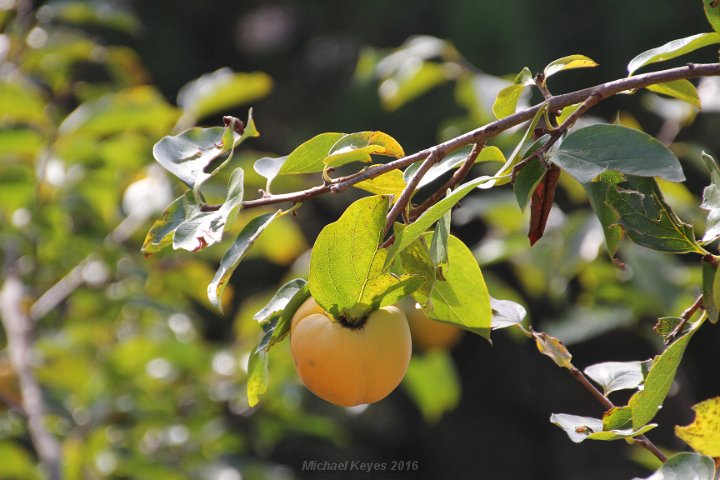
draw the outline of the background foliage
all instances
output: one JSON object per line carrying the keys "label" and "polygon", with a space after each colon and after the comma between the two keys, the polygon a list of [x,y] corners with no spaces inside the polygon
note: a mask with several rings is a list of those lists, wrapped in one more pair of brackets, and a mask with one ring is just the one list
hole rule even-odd
{"label": "background foliage", "polygon": [[[259,407],[249,408],[246,396],[247,360],[260,332],[252,316],[285,280],[306,273],[309,246],[325,223],[335,220],[358,192],[318,199],[273,223],[234,275],[226,292],[225,316],[215,313],[205,295],[222,250],[143,257],[139,250],[153,217],[183,190],[152,162],[152,145],[163,136],[197,123],[217,127],[227,113],[244,119],[250,105],[261,136],[243,143],[232,162],[245,167],[247,189],[267,187],[251,166],[257,158],[286,154],[317,133],[383,130],[397,139],[409,153],[488,121],[499,76],[513,78],[523,65],[536,72],[554,58],[581,51],[601,66],[552,78],[552,90],[562,92],[625,75],[626,62],[639,52],[676,38],[708,30],[702,11],[677,2],[610,2],[570,5],[565,2],[455,2],[358,2],[350,6],[341,2],[174,2],[171,13],[163,2],[49,2],[17,16],[15,2],[0,2],[0,128],[0,238],[3,262],[18,261],[30,304],[64,277],[73,288],[29,312],[38,318],[36,367],[48,399],[52,432],[62,438],[66,478],[314,478],[320,474],[300,471],[303,460],[419,461],[419,469],[407,478],[459,477],[476,470],[488,478],[627,478],[646,475],[649,460],[622,442],[575,445],[546,419],[555,411],[598,416],[593,399],[550,361],[540,358],[525,338],[499,332],[490,345],[480,337],[466,335],[450,357],[437,352],[416,356],[403,389],[368,409],[336,409],[308,395],[296,379],[285,344],[272,356],[270,389]],[[527,305],[532,324],[562,339],[572,350],[578,368],[608,360],[646,360],[663,348],[651,327],[659,316],[679,315],[696,297],[701,280],[696,265],[625,242],[618,253],[629,269],[621,272],[603,251],[603,233],[578,185],[564,176],[545,237],[531,249],[527,246],[527,220],[509,189],[467,198],[453,215],[453,232],[473,247],[491,292]],[[709,176],[698,152],[720,153],[717,82],[714,95],[705,95],[705,114],[648,93],[606,101],[591,114],[637,126],[670,142],[683,163],[687,184],[662,183],[667,200],[701,233],[706,216],[697,206]],[[715,327],[694,338],[652,437],[670,451],[684,448],[671,426],[692,421],[691,405],[719,394],[717,345],[720,335]],[[6,406],[0,418],[0,478],[39,478],[6,358],[0,362],[0,396]],[[410,86],[393,76],[392,66],[372,69],[376,60],[415,35],[433,35],[455,46],[425,38],[447,60],[468,59],[457,68],[430,67]],[[274,192],[302,188],[308,178],[287,175],[273,183]],[[205,189],[222,201],[230,171],[209,181]],[[694,53],[693,60],[717,60],[712,50]],[[248,219],[242,211],[230,234],[235,235]],[[507,150],[513,139],[500,137],[496,146]]]}

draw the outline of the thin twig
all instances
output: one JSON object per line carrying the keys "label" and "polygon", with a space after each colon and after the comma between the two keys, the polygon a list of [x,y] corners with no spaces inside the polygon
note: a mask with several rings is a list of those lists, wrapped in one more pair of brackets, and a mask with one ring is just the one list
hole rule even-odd
{"label": "thin twig", "polygon": [[403,212],[408,205],[413,194],[422,179],[432,166],[442,159],[443,155],[437,150],[433,149],[426,159],[420,166],[401,193],[387,215],[384,233],[385,231],[385,236],[391,228],[394,221],[401,212]]}
{"label": "thin twig", "polygon": [[667,337],[668,344],[670,341],[678,336],[690,319],[698,310],[703,309],[703,296],[701,293],[698,297],[693,304],[684,311],[681,315],[681,320],[678,324]]}
{"label": "thin twig", "polygon": [[458,148],[474,143],[482,142],[533,118],[539,109],[547,105],[548,111],[556,111],[570,105],[583,102],[593,95],[598,96],[598,101],[625,91],[630,91],[656,84],[675,80],[720,75],[720,63],[688,64],[684,66],[620,79],[561,95],[554,96],[539,104],[483,126],[430,148],[425,149],[410,155],[367,170],[362,174],[339,178],[330,183],[295,192],[280,194],[244,201],[243,208],[250,208],[285,202],[301,202],[323,194],[341,192],[362,181],[376,177],[392,170],[404,168],[427,157],[434,148],[444,155]]}
{"label": "thin twig", "polygon": [[57,480],[61,478],[60,446],[58,442],[45,426],[46,409],[41,389],[32,369],[33,342],[32,337],[32,321],[22,309],[24,286],[16,273],[10,269],[0,294],[0,315],[7,337],[7,346],[11,363],[17,373],[22,397],[22,406],[28,421],[29,432],[40,462],[51,480]]}
{"label": "thin twig", "polygon": [[413,209],[410,215],[410,220],[413,221],[444,196],[448,190],[453,188],[463,181],[471,169],[484,145],[484,143],[476,143],[468,156],[463,163],[444,184],[429,197],[419,205]]}

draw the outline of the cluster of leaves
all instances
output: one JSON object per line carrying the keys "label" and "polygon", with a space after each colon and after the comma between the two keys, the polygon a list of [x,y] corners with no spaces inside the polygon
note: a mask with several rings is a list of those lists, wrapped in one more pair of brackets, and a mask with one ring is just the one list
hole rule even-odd
{"label": "cluster of leaves", "polygon": [[[557,414],[551,420],[566,430],[573,441],[634,439],[656,426],[650,423],[667,395],[686,346],[706,318],[717,322],[717,261],[706,249],[715,239],[718,167],[710,156],[705,154],[714,182],[706,191],[702,207],[710,211],[707,230],[699,241],[692,226],[682,221],[665,199],[658,181],[677,183],[686,180],[676,154],[647,133],[622,125],[597,124],[571,129],[589,104],[574,104],[554,113],[542,105],[507,159],[497,146],[487,146],[473,158],[470,150],[443,151],[427,169],[420,161],[434,158],[435,150],[409,163],[407,168],[379,169],[372,155],[408,159],[397,141],[383,132],[323,133],[302,144],[287,156],[261,158],[253,169],[267,180],[260,202],[301,201],[323,192],[308,190],[307,196],[272,195],[272,182],[285,175],[321,174],[324,184],[316,188],[351,185],[375,194],[352,203],[337,221],[326,226],[314,242],[307,281],[298,278],[285,284],[255,318],[262,324],[265,335],[251,357],[248,397],[252,405],[267,388],[267,351],[286,336],[293,311],[310,295],[335,318],[348,323],[362,322],[370,311],[412,296],[431,318],[458,326],[489,338],[492,327],[519,325],[522,307],[512,302],[493,301],[472,250],[449,232],[451,209],[477,187],[486,190],[511,183],[520,211],[530,206],[530,242],[535,243],[543,236],[553,205],[554,194],[562,173],[581,185],[601,225],[610,257],[616,266],[624,266],[618,255],[623,237],[658,252],[699,254],[704,260],[703,288],[706,313],[652,362],[606,363],[589,367],[585,372],[608,394],[619,389],[639,389],[626,406],[611,409],[600,419]],[[244,129],[231,119],[224,129],[191,129],[157,143],[154,152],[157,161],[191,188],[171,204],[149,233],[143,250],[149,254],[169,245],[194,252],[219,241],[230,213],[237,207],[252,206],[252,200],[242,203],[242,169],[234,170],[224,204],[210,205],[204,201],[199,185],[229,162],[236,145],[257,132],[250,116]],[[360,73],[380,78],[380,95],[386,108],[393,110],[428,90],[447,81],[458,81],[459,96],[469,96],[480,74],[470,73],[465,61],[449,43],[429,37],[414,38],[387,56],[371,50],[360,60]],[[547,79],[564,70],[593,67],[598,64],[584,55],[571,55],[552,62],[536,77],[525,67],[512,82],[501,82],[490,109],[498,120],[515,114],[527,87],[534,85],[548,98]],[[220,261],[220,266],[207,291],[212,304],[220,309],[223,286],[262,230],[291,209],[264,214],[249,222]],[[411,200],[416,191],[466,163],[502,162],[491,175],[481,175],[454,187],[415,217]],[[628,65],[629,76],[648,64],[675,58],[705,46],[720,43],[720,33],[712,32],[677,40],[638,55]],[[646,87],[699,108],[701,99],[694,84],[684,79]],[[559,366],[573,369],[569,354],[553,336],[534,334],[541,352],[552,357]],[[390,233],[385,225],[393,219],[393,205],[405,197],[404,222],[397,222]],[[358,161],[368,166],[340,178],[331,178],[332,172]],[[707,462],[704,457],[688,456],[674,458],[664,469],[692,462]],[[471,115],[488,120],[477,107],[484,102],[473,97]],[[705,5],[712,25],[717,24],[714,6]]]}
{"label": "cluster of leaves", "polygon": [[[205,325],[195,311],[212,305],[191,286],[208,283],[213,274],[205,258],[148,261],[139,254],[137,231],[172,199],[174,187],[150,156],[153,145],[170,132],[184,129],[200,120],[268,95],[273,84],[265,73],[239,73],[224,69],[202,76],[183,87],[174,106],[149,82],[149,75],[136,53],[124,45],[104,43],[108,37],[130,42],[140,26],[134,14],[115,2],[47,1],[37,10],[24,10],[25,2],[4,2],[0,7],[0,206],[0,263],[16,269],[26,287],[26,296],[17,299],[35,323],[34,368],[46,398],[49,434],[61,441],[62,478],[214,478],[241,473],[246,478],[262,478],[273,465],[258,457],[257,450],[272,448],[285,430],[337,438],[337,428],[325,419],[303,413],[298,406],[269,401],[266,410],[250,418],[244,397],[245,367],[237,351],[248,339],[238,335],[237,345],[207,341]],[[45,478],[31,443],[14,365],[9,361],[6,335],[1,333],[0,348],[0,478]],[[266,242],[258,251],[273,262],[287,263],[306,247],[295,225],[277,222],[284,246]],[[236,130],[210,129],[211,140],[231,149],[242,140]],[[230,425],[242,413],[258,432],[252,437]],[[213,214],[222,219],[233,209],[229,206]],[[252,135],[252,123],[248,120],[244,135]],[[234,178],[230,185],[242,185],[242,179]],[[190,231],[184,244],[192,248]],[[254,331],[246,336],[255,341]]]}

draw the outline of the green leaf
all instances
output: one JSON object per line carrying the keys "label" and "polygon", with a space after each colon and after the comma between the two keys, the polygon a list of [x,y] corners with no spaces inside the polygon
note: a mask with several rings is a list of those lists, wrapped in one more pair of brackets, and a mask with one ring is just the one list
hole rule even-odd
{"label": "green leaf", "polygon": [[264,350],[255,351],[251,352],[248,362],[247,394],[249,407],[253,407],[259,403],[259,396],[263,394],[267,391],[268,379],[268,353]]}
{"label": "green leaf", "polygon": [[651,136],[640,131],[617,125],[597,124],[573,131],[565,139],[559,148],[549,153],[549,159],[576,178],[581,183],[588,183],[605,171],[611,170],[630,175],[645,177],[660,177],[673,182],[683,182],[685,178],[679,160],[666,146]]}
{"label": "green leaf", "polygon": [[671,41],[659,47],[651,49],[640,54],[631,60],[627,67],[629,76],[637,70],[647,65],[672,59],[706,46],[714,44],[720,43],[720,33],[713,32],[711,33],[703,33]]}
{"label": "green leaf", "polygon": [[[534,136],[536,127],[538,123],[543,116],[547,108],[546,104],[543,104],[534,117],[529,123],[522,138],[518,143],[513,151],[504,164],[497,172],[494,176],[501,177],[486,183],[482,188],[487,189],[496,186],[504,185],[512,181],[511,174],[514,168],[522,159],[526,143]],[[540,145],[543,140],[550,137],[546,135],[532,144],[535,145]],[[528,150],[532,150],[532,146]]]}
{"label": "green leaf", "polygon": [[241,231],[231,247],[226,252],[220,260],[220,265],[207,289],[209,301],[222,313],[222,306],[221,297],[229,278],[262,232],[266,228],[281,214],[282,210],[278,210],[275,212],[262,215],[251,220]]}
{"label": "green leaf", "polygon": [[436,280],[436,275],[437,271],[430,255],[429,248],[422,235],[400,252],[398,258],[405,272],[416,275],[424,279],[423,283],[413,295],[415,299],[425,302],[429,299],[433,287]]}
{"label": "green leaf", "polygon": [[436,227],[433,233],[430,245],[430,254],[432,262],[436,269],[437,269],[448,264],[448,239],[450,234],[451,212],[449,211],[436,223]]}
{"label": "green leaf", "polygon": [[211,73],[206,74],[188,83],[180,89],[177,99],[178,105],[188,114],[197,119],[201,119],[215,113],[222,113],[240,105],[255,101],[266,96],[272,88],[272,80],[268,74],[262,72],[242,73],[236,73],[228,68],[222,68]]}
{"label": "green leaf", "polygon": [[329,154],[334,145],[348,134],[333,132],[322,133],[303,143],[290,153],[277,174],[297,174],[321,172],[325,166],[324,160]]}
{"label": "green leaf", "polygon": [[194,211],[199,207],[198,203],[192,190],[187,190],[183,195],[176,199],[164,210],[160,219],[156,220],[150,229],[144,241],[141,251],[146,255],[150,255],[158,252],[162,250],[166,247],[172,245],[175,231],[187,218],[185,213]]}
{"label": "green leaf", "polygon": [[702,239],[703,243],[709,243],[720,237],[720,168],[713,157],[703,152],[702,156],[710,170],[711,176],[711,184],[704,189],[701,207],[708,211],[705,234]]}
{"label": "green leaf", "polygon": [[624,233],[637,244],[656,250],[675,253],[688,253],[692,252],[706,254],[705,250],[696,243],[692,226],[683,223],[665,201],[654,179],[639,177],[628,177],[625,183],[608,188],[606,203],[618,214],[617,223],[622,226]]}
{"label": "green leaf", "polygon": [[457,68],[452,64],[444,64],[423,61],[409,63],[406,67],[398,70],[393,76],[383,80],[380,85],[379,93],[384,108],[391,111],[396,110],[410,101],[422,95],[433,88],[443,84],[456,76]]}
{"label": "green leaf", "polygon": [[550,62],[544,69],[544,76],[546,79],[555,74],[561,71],[580,68],[589,68],[599,66],[596,62],[587,56],[579,54],[573,54],[575,55],[566,56]]}
{"label": "green leaf", "polygon": [[68,22],[77,25],[85,25],[105,27],[132,34],[140,30],[142,26],[134,14],[122,4],[105,4],[97,2],[71,1],[53,2],[43,6],[42,16],[45,22],[52,21]]}
{"label": "green leaf", "polygon": [[[403,177],[403,172],[397,169],[395,169],[371,179],[365,180],[354,185],[354,187],[364,190],[377,195],[392,195],[396,201],[406,186],[407,186]],[[368,168],[371,169],[376,166],[372,166]]]}
{"label": "green leaf", "polygon": [[242,204],[244,188],[244,171],[239,167],[232,172],[225,201],[217,211],[203,212],[197,205],[185,206],[185,214],[186,218],[175,230],[173,241],[173,248],[191,251],[198,251],[221,241],[225,226],[231,213]]}
{"label": "green leaf", "polygon": [[515,113],[519,100],[526,87],[534,83],[531,71],[525,66],[522,71],[517,75],[512,85],[503,88],[498,94],[492,107],[492,111],[498,119],[506,117]]}
{"label": "green leaf", "polygon": [[482,176],[474,179],[458,187],[450,194],[425,211],[416,221],[412,223],[396,234],[396,238],[387,255],[387,265],[389,265],[398,253],[406,248],[448,212],[463,198],[479,185],[492,179],[493,177]]}
{"label": "green leaf", "polygon": [[156,160],[167,170],[197,192],[202,183],[222,169],[230,159],[235,148],[248,138],[259,136],[250,111],[247,122],[241,135],[235,130],[236,122],[231,122],[227,127],[192,128],[174,136],[166,136],[154,145],[153,154]]}
{"label": "green leaf", "polygon": [[604,441],[608,441],[631,438],[643,434],[657,426],[654,424],[647,425],[640,429],[635,430],[631,429],[620,429],[605,431],[601,420],[591,417],[586,417],[567,414],[552,414],[550,418],[550,422],[563,429],[571,440],[577,444],[587,439]]}
{"label": "green leaf", "polygon": [[284,311],[293,298],[300,292],[306,289],[307,282],[303,279],[298,278],[290,281],[280,287],[266,305],[252,317],[260,323],[265,323],[273,316]]}
{"label": "green leaf", "polygon": [[180,112],[166,101],[161,93],[153,87],[147,86],[138,86],[123,90],[119,92],[106,94],[99,98],[85,102],[68,115],[59,127],[60,134],[83,133],[98,136],[106,136],[129,131],[140,131],[159,136],[165,134],[177,120]]}
{"label": "green leaf", "polygon": [[[452,152],[430,168],[420,181],[417,188],[422,188],[435,180],[447,172],[460,166],[467,158],[472,150],[472,146],[466,146]],[[474,163],[489,162],[498,162],[505,163],[506,160],[501,150],[494,146],[488,146],[483,148],[477,157]],[[403,174],[405,182],[409,182],[421,165],[421,162],[416,162],[405,169]]]}
{"label": "green leaf", "polygon": [[4,126],[9,125],[28,125],[42,127],[48,126],[50,122],[45,110],[45,102],[40,91],[29,84],[17,82],[2,81],[0,84],[0,105],[2,105],[2,109],[0,109],[0,125]]}
{"label": "green leaf", "polygon": [[425,420],[429,422],[437,422],[443,414],[454,409],[459,403],[461,395],[461,387],[460,380],[451,355],[447,351],[440,349],[434,349],[422,355],[413,355],[406,374],[403,380],[403,386],[418,407]]}
{"label": "green leaf", "polygon": [[[423,298],[421,294],[416,296],[419,302],[424,305],[425,313],[433,319],[450,323],[485,337],[489,339],[492,322],[492,311],[489,294],[480,268],[472,253],[462,241],[451,234],[448,239],[448,264],[443,270],[444,280],[434,282],[429,298]],[[431,241],[432,233],[426,233],[423,237],[426,242]]]}
{"label": "green leaf", "polygon": [[706,16],[710,24],[716,32],[720,32],[720,4],[715,0],[703,0],[704,8]]}
{"label": "green leaf", "polygon": [[701,103],[699,95],[695,86],[689,80],[683,79],[674,81],[652,85],[645,87],[650,91],[672,97],[684,101],[697,108],[701,108]]}
{"label": "green leaf", "polygon": [[519,324],[524,320],[527,314],[526,309],[518,303],[508,300],[499,300],[492,297],[490,299],[492,311],[492,330],[505,328]]}
{"label": "green leaf", "polygon": [[712,458],[694,453],[682,452],[672,456],[652,475],[643,479],[637,477],[632,480],[714,480],[715,474],[715,464]]}
{"label": "green leaf", "polygon": [[692,407],[695,412],[695,418],[693,422],[686,426],[675,426],[675,434],[697,452],[703,455],[716,458],[720,457],[720,397],[716,397],[700,402]]}
{"label": "green leaf", "polygon": [[652,420],[662,405],[669,391],[682,358],[689,341],[704,321],[700,320],[695,324],[691,330],[673,343],[660,355],[655,358],[645,380],[643,390],[635,393],[630,399],[628,405],[632,410],[632,427],[638,429]]}
{"label": "green leaf", "polygon": [[717,323],[720,313],[720,276],[718,266],[704,260],[702,263],[703,297],[702,303],[709,320],[713,323]]}
{"label": "green leaf", "polygon": [[374,196],[361,199],[350,205],[338,220],[328,225],[320,232],[312,249],[309,272],[309,287],[313,297],[323,308],[337,318],[344,318],[352,322],[359,321],[372,311],[382,306],[390,304],[417,289],[423,282],[423,278],[407,276],[398,277],[386,272],[385,262],[388,250],[377,248],[383,234],[389,199],[382,196]]}
{"label": "green leaf", "polygon": [[635,389],[639,387],[644,380],[642,361],[631,361],[629,362],[606,362],[595,364],[585,368],[584,373],[602,388],[604,395],[608,395],[613,392],[625,389]]}
{"label": "green leaf", "polygon": [[610,191],[618,188],[617,185],[625,180],[623,176],[615,172],[605,172],[594,182],[584,184],[592,208],[599,220],[603,228],[608,252],[615,262],[622,264],[615,257],[623,237],[623,228],[618,224],[619,214],[607,203]]}
{"label": "green leaf", "polygon": [[301,279],[294,279],[282,286],[268,303],[258,312],[254,315],[254,319],[263,325],[264,335],[255,350],[263,350],[268,351],[273,346],[283,340],[290,330],[292,317],[305,300],[310,297],[309,289],[305,280]]}
{"label": "green leaf", "polygon": [[541,163],[539,158],[535,157],[522,168],[517,175],[513,184],[513,190],[521,210],[525,210],[535,190],[542,180],[547,172],[547,168]]}
{"label": "green leaf", "polygon": [[372,160],[370,155],[381,155],[399,158],[404,156],[404,151],[398,142],[390,136],[380,131],[366,131],[346,135],[342,137],[333,145],[328,154],[323,161],[327,167],[338,167],[353,162],[359,161],[364,163],[368,163]]}

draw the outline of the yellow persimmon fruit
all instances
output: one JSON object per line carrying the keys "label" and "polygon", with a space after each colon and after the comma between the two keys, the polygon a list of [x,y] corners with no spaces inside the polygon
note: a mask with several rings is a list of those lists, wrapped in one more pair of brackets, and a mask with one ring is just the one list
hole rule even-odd
{"label": "yellow persimmon fruit", "polygon": [[436,349],[450,349],[458,343],[464,330],[449,324],[434,320],[428,317],[419,305],[415,304],[414,305],[405,307],[404,310],[407,317],[412,337],[413,345],[420,350],[425,351]]}
{"label": "yellow persimmon fruit", "polygon": [[309,312],[304,316],[296,314],[291,328],[291,350],[298,375],[308,389],[321,398],[334,404],[346,407],[377,402],[384,398],[398,386],[407,371],[411,355],[412,345],[410,333],[405,315],[400,309],[392,306],[382,308],[372,312],[361,326],[346,326],[307,301],[298,311]]}

